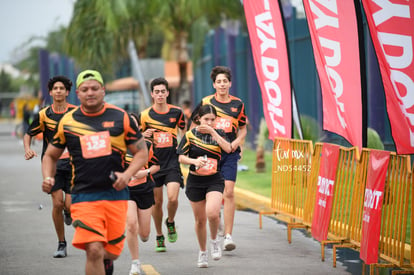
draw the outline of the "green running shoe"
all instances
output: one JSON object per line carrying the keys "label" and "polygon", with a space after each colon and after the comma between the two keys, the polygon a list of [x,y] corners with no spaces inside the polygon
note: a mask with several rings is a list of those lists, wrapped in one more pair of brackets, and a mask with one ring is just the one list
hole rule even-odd
{"label": "green running shoe", "polygon": [[166,247],[164,241],[165,240],[163,235],[161,236],[157,236],[156,239],[156,247],[155,251],[158,252],[164,252],[166,251]]}
{"label": "green running shoe", "polygon": [[175,228],[175,222],[170,223],[169,221],[168,223],[168,217],[165,222],[166,225],[168,229],[168,240],[171,244],[172,243],[176,242],[178,236]]}

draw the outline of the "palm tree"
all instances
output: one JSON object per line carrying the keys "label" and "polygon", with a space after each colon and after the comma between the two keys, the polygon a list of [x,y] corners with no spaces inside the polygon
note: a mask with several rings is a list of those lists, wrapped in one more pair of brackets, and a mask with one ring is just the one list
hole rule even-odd
{"label": "palm tree", "polygon": [[[85,0],[78,0],[75,4],[73,16],[69,25],[65,38],[66,51],[72,56],[81,67],[88,67],[98,69],[107,75],[112,75],[113,69],[122,58],[126,57],[127,41],[136,34],[132,31],[140,29],[137,23],[128,20],[131,18],[130,11],[127,6],[127,1]],[[146,1],[137,1],[137,3],[148,2]]]}
{"label": "palm tree", "polygon": [[224,18],[243,18],[243,8],[239,0],[139,0],[78,0],[75,5],[73,18],[70,23],[66,37],[66,46],[68,52],[80,65],[98,68],[106,73],[112,74],[112,69],[127,56],[126,50],[128,41],[132,39],[138,47],[138,56],[143,57],[148,42],[155,33],[162,31],[164,39],[164,44],[171,45],[174,55],[169,57],[165,54],[166,59],[172,59],[178,61],[180,74],[180,86],[179,91],[183,91],[188,96],[187,64],[190,59],[188,51],[188,45],[191,38],[191,31],[193,26],[202,23],[207,24],[211,27],[217,26]]}
{"label": "palm tree", "polygon": [[[160,25],[164,27],[165,36],[172,47],[172,57],[163,56],[167,59],[173,59],[178,62],[180,77],[180,83],[176,93],[180,95],[184,100],[189,99],[189,85],[187,75],[187,65],[190,59],[188,48],[191,31],[194,26],[206,25],[212,28],[219,25],[223,18],[243,18],[243,8],[239,0],[211,0],[207,1],[203,0],[158,0],[159,10],[159,16],[156,18]],[[206,34],[208,28],[205,28],[202,35]]]}

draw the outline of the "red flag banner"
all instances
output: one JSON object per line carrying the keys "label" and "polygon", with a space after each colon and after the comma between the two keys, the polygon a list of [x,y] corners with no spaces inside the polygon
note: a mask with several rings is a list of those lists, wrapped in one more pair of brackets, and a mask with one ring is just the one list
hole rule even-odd
{"label": "red flag banner", "polygon": [[303,1],[312,42],[316,66],[320,80],[323,102],[323,129],[336,133],[349,141],[353,146],[357,146],[362,150],[362,108],[360,62],[357,17],[356,19],[354,1],[325,1],[305,0]]}
{"label": "red flag banner", "polygon": [[365,192],[363,216],[361,241],[360,258],[367,264],[378,263],[378,249],[381,225],[381,214],[382,208],[386,174],[389,161],[390,152],[384,151],[372,150],[370,153],[366,187]]}
{"label": "red flag banner", "polygon": [[391,126],[392,134],[396,147],[396,151],[400,154],[410,154],[414,153],[414,65],[413,58],[414,54],[413,50],[414,36],[414,1],[401,0],[385,1],[374,1],[362,0],[371,36],[378,60],[387,102],[387,110]]}
{"label": "red flag banner", "polygon": [[276,137],[280,137],[291,138],[292,120],[291,85],[289,71],[289,64],[285,34],[280,8],[278,1],[258,0],[244,0],[243,2],[255,66],[257,77],[262,93],[263,106],[265,119],[269,130],[269,138],[273,140]]}
{"label": "red flag banner", "polygon": [[339,145],[324,143],[322,149],[322,154],[317,186],[318,191],[316,197],[311,229],[311,233],[314,238],[319,241],[327,240],[327,238],[330,220],[332,210],[334,187],[339,154]]}

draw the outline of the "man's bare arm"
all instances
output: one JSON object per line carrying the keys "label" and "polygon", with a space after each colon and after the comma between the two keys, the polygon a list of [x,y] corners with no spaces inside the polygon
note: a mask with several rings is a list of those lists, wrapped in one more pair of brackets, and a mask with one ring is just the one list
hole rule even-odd
{"label": "man's bare arm", "polygon": [[115,172],[117,178],[113,185],[116,190],[121,190],[126,187],[131,177],[137,173],[148,161],[148,150],[144,138],[142,138],[135,143],[128,146],[128,148],[133,156],[133,158],[127,169],[123,172]]}
{"label": "man's bare arm", "polygon": [[43,174],[42,190],[47,193],[51,193],[50,192],[55,182],[54,177],[56,173],[56,165],[59,158],[62,154],[64,150],[56,147],[50,144],[49,144],[45,153],[42,160],[42,176]]}

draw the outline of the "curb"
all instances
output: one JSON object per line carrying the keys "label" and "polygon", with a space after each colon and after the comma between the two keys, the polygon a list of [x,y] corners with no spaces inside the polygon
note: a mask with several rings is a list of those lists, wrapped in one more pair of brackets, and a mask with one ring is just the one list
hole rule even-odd
{"label": "curb", "polygon": [[[257,194],[248,190],[235,187],[234,194],[235,192],[235,201],[237,210],[247,210],[255,212],[260,214],[261,212],[265,213],[263,215],[277,219],[280,222],[287,224],[291,222],[291,219],[285,215],[279,214],[271,207],[271,199],[267,197]],[[258,222],[260,224],[260,216]],[[274,214],[268,214],[272,212]]]}
{"label": "curb", "polygon": [[271,199],[267,197],[257,194],[248,190],[235,187],[234,191],[235,195],[236,207],[240,210],[246,209],[250,209],[256,212],[266,211],[267,212],[272,211],[271,206],[270,208],[271,203]]}

